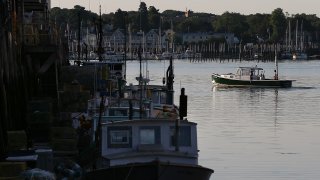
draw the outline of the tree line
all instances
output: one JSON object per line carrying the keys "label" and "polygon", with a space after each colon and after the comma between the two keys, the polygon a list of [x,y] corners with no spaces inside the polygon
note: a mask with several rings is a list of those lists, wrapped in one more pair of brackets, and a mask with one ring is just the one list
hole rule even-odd
{"label": "tree line", "polygon": [[[119,8],[114,13],[102,14],[102,24],[112,24],[114,29],[127,29],[130,27],[131,32],[137,32],[141,30],[147,32],[151,29],[160,29],[163,31],[173,28],[176,33],[214,32],[227,33],[233,33],[244,43],[256,43],[260,38],[266,42],[279,43],[284,42],[288,31],[292,32],[293,39],[296,28],[296,21],[303,25],[299,25],[299,30],[303,28],[304,34],[309,36],[308,41],[314,43],[320,42],[320,19],[314,14],[289,14],[280,8],[276,8],[269,14],[261,14],[259,13],[247,15],[243,15],[239,13],[230,12],[226,12],[221,15],[217,15],[209,13],[199,13],[188,10],[186,18],[186,11],[166,10],[161,13],[156,7],[152,6],[147,7],[146,2],[141,2],[137,11],[124,11]],[[98,25],[99,21],[99,15],[93,12],[86,10],[83,6],[75,5],[73,9],[62,9],[58,7],[51,8],[51,20],[62,30],[67,29],[67,24],[72,29],[76,30],[78,26],[78,20],[80,15],[82,27]],[[291,22],[291,29],[288,29],[289,22]]]}

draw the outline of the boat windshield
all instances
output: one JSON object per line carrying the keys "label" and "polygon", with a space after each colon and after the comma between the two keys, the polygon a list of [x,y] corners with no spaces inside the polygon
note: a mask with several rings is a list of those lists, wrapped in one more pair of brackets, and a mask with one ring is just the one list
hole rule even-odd
{"label": "boat windshield", "polygon": [[245,76],[250,76],[251,72],[251,68],[238,68],[236,74],[236,75]]}
{"label": "boat windshield", "polygon": [[237,69],[236,75],[245,76],[255,75],[259,75],[259,71],[261,71],[262,73],[263,69],[262,68],[258,68],[246,67],[241,67]]}

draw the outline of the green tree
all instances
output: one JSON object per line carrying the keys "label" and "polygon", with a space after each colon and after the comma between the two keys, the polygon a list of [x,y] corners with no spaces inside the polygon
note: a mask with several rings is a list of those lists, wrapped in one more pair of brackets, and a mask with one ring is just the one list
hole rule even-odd
{"label": "green tree", "polygon": [[140,17],[139,19],[140,13],[137,11],[129,11],[128,14],[128,23],[127,21],[128,27],[130,24],[130,28],[132,32],[136,32],[140,30]]}
{"label": "green tree", "polygon": [[100,15],[102,16],[102,22],[107,24],[111,24],[113,19],[114,14],[112,13],[108,13],[110,14],[104,14]]}
{"label": "green tree", "polygon": [[213,30],[212,26],[211,26],[210,22],[207,21],[202,18],[201,18],[197,16],[192,16],[194,17],[185,18],[182,22],[178,23],[176,30],[179,32],[183,33],[184,32],[208,32]]}
{"label": "green tree", "polygon": [[142,31],[147,32],[149,31],[148,15],[148,12],[147,7],[145,2],[141,2],[139,7],[139,11],[140,15],[139,17],[140,27]]}
{"label": "green tree", "polygon": [[114,15],[113,20],[113,24],[115,29],[119,28],[121,29],[125,29],[125,23],[124,19],[125,21],[126,12],[125,12],[120,9],[118,9],[116,13]]}
{"label": "green tree", "polygon": [[160,22],[160,15],[159,10],[154,7],[155,6],[150,6],[148,10],[149,26],[151,29],[155,29],[159,28]]}
{"label": "green tree", "polygon": [[285,37],[286,26],[287,28],[287,23],[285,15],[283,12],[284,11],[280,8],[276,8],[272,13],[270,19],[270,24],[272,27],[272,31],[271,40],[274,42],[278,42],[283,39],[284,35]]}
{"label": "green tree", "polygon": [[269,21],[270,15],[266,14],[258,14],[260,13],[253,15],[248,15],[246,18],[247,23],[249,28],[247,31],[247,34],[250,35],[255,35],[260,37],[266,40],[270,39],[269,38],[268,29],[270,25],[269,26]]}
{"label": "green tree", "polygon": [[241,37],[248,29],[248,24],[247,24],[245,16],[238,13],[232,13],[226,12],[221,15],[221,16],[216,18],[213,22],[213,26],[215,30],[215,31],[220,32],[234,33],[236,36]]}

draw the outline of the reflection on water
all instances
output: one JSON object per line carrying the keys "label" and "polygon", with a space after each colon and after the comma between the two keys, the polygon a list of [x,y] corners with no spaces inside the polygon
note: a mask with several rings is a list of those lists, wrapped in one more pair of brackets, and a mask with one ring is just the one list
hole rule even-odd
{"label": "reflection on water", "polygon": [[[179,102],[179,89],[185,86],[188,97],[188,118],[198,123],[198,144],[200,152],[199,164],[214,169],[213,179],[219,180],[270,179],[274,180],[281,179],[306,179],[310,180],[319,179],[320,175],[320,142],[318,138],[320,134],[320,76],[319,72],[320,62],[316,61],[298,62],[287,61],[279,64],[280,71],[280,77],[296,80],[291,88],[213,88],[210,77],[213,72],[219,73],[230,72],[240,64],[211,62],[201,63],[191,63],[184,61],[175,61],[175,102]],[[155,83],[161,84],[164,70],[163,62],[154,62],[149,64],[150,75]],[[138,75],[138,63],[134,62],[128,64],[128,82],[136,83],[133,78]],[[273,68],[273,62],[259,65],[268,70]],[[242,66],[247,65],[244,61]]]}
{"label": "reflection on water", "polygon": [[[319,92],[314,88],[272,89],[249,88],[229,89],[216,89],[214,88],[212,92],[212,100],[213,112],[218,118],[214,120],[216,125],[212,129],[211,137],[217,141],[216,146],[209,148],[216,157],[222,157],[220,161],[211,161],[207,162],[204,157],[203,161],[209,164],[216,164],[217,179],[317,179],[319,175],[318,171],[320,156],[319,157],[320,144],[316,137],[320,135],[319,131],[320,125],[319,119],[320,115],[318,108],[320,103]],[[205,156],[209,156],[209,152],[206,152]],[[222,174],[218,174],[220,169]],[[220,163],[224,165],[217,165]]]}

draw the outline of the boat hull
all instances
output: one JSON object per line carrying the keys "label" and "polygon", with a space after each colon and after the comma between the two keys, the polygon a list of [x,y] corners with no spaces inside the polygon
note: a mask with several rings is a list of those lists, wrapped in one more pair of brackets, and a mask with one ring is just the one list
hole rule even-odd
{"label": "boat hull", "polygon": [[292,81],[294,80],[275,80],[271,79],[259,80],[242,80],[234,79],[224,78],[217,74],[213,74],[212,77],[212,82],[217,85],[226,86],[234,86],[253,87],[284,87],[282,88],[292,87]]}
{"label": "boat hull", "polygon": [[120,180],[143,180],[141,179],[148,180],[176,180],[180,179],[187,180],[209,180],[213,170],[201,166],[183,165],[173,164],[155,161],[156,162],[124,165],[118,166],[102,169],[95,170],[87,173],[84,179],[107,180],[105,179]]}

